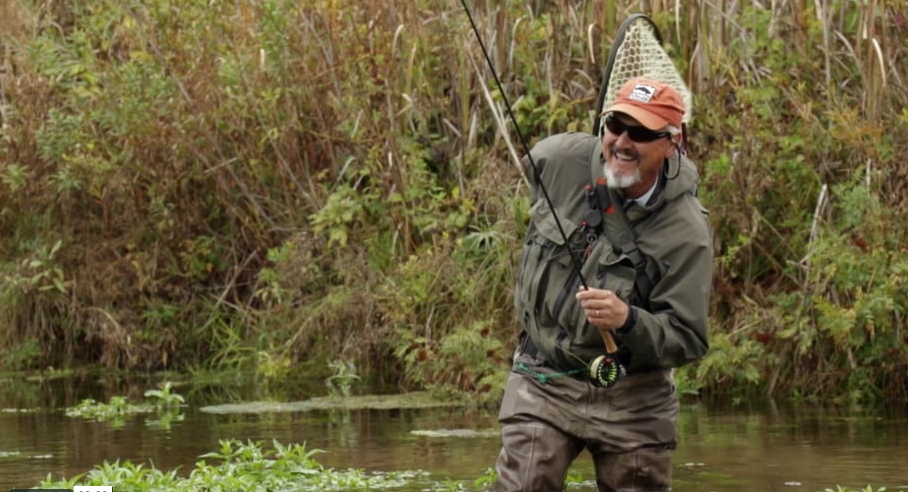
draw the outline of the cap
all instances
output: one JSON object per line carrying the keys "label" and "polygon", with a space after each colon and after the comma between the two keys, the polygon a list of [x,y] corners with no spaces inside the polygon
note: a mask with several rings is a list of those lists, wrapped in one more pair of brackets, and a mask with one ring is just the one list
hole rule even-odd
{"label": "cap", "polygon": [[625,113],[637,120],[648,129],[657,130],[669,125],[681,128],[684,111],[684,104],[680,95],[672,86],[655,80],[637,77],[628,81],[619,89],[613,102],[603,113],[612,112],[620,112]]}

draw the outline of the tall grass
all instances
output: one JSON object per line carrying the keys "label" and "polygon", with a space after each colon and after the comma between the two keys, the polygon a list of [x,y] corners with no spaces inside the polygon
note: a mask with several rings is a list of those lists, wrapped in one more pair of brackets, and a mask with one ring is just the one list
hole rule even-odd
{"label": "tall grass", "polygon": [[[459,2],[215,2],[163,0],[80,4],[18,0],[0,6],[2,146],[0,150],[0,328],[2,364],[13,369],[100,362],[114,368],[258,367],[264,378],[327,377],[333,360],[351,360],[370,383],[389,388],[434,387],[493,396],[517,329],[509,292],[526,217],[525,185],[514,163],[521,153]],[[696,93],[690,151],[703,176],[701,197],[711,211],[718,254],[712,324],[713,353],[689,373],[692,386],[706,392],[749,391],[839,399],[905,396],[908,355],[904,348],[906,288],[898,275],[907,265],[904,229],[896,225],[908,206],[904,145],[907,123],[906,13],[900,2],[574,2],[473,2],[473,12],[523,132],[533,141],[555,131],[590,131],[601,71],[615,29],[631,12],[649,13],[659,25],[668,49]]]}

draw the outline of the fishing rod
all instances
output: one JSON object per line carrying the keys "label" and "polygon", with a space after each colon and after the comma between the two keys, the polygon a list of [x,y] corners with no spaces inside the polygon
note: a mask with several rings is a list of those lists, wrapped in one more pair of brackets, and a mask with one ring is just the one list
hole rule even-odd
{"label": "fishing rod", "polygon": [[[571,259],[572,267],[584,289],[589,288],[583,276],[580,259],[570,247],[570,243],[555,208],[542,179],[542,174],[535,162],[526,139],[518,124],[511,105],[505,92],[474,20],[472,13],[465,0],[460,1],[468,18],[473,32],[479,44],[481,51],[505,106],[508,116],[512,122],[539,188],[552,213],[556,227],[567,248],[568,253]],[[607,355],[599,356],[588,365],[589,375],[593,382],[606,387],[612,386],[626,372],[623,366],[611,355],[617,353],[617,346],[610,332],[600,330],[607,350]]]}

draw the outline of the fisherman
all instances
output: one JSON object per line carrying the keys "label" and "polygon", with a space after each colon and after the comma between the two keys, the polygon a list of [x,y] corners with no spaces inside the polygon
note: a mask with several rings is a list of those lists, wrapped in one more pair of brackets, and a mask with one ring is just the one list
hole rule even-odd
{"label": "fisherman", "polygon": [[[696,196],[698,174],[694,165],[681,151],[681,133],[684,104],[675,88],[655,80],[636,78],[628,81],[601,115],[601,136],[568,132],[544,138],[522,161],[531,179],[531,218],[521,257],[515,291],[515,306],[523,328],[499,413],[502,446],[496,465],[498,478],[491,492],[561,492],[570,465],[585,448],[592,455],[599,491],[671,491],[672,453],[677,444],[675,423],[679,410],[672,369],[702,358],[708,352],[707,320],[712,274],[713,251],[708,216]],[[589,372],[593,361],[606,363],[620,370]],[[614,341],[618,350],[608,354],[604,343]]]}

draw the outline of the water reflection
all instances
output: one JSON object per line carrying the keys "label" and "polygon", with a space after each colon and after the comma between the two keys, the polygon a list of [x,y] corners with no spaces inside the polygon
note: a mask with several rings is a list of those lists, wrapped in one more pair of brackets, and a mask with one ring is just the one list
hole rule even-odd
{"label": "water reflection", "polygon": [[[187,398],[182,421],[173,421],[168,429],[155,424],[153,415],[133,415],[120,426],[65,416],[62,411],[88,397],[107,402],[112,396],[125,395],[132,401],[142,401],[144,391],[158,383],[127,381],[101,382],[94,380],[25,381],[11,378],[0,382],[0,490],[36,486],[49,474],[58,479],[82,473],[105,461],[149,463],[162,470],[180,469],[186,475],[201,454],[218,449],[219,439],[305,443],[307,448],[325,451],[315,458],[326,466],[381,471],[425,469],[437,480],[474,480],[494,464],[499,441],[480,432],[467,437],[436,437],[430,430],[447,429],[496,430],[494,412],[466,411],[462,409],[325,411],[216,414],[200,410],[207,405],[262,399],[263,395],[242,393],[249,385],[182,386],[175,389]],[[679,424],[681,445],[675,460],[675,490],[682,492],[706,491],[765,491],[810,492],[840,485],[857,488],[870,484],[891,490],[908,489],[902,450],[908,441],[905,408],[858,412],[831,408],[727,407],[715,404],[693,403],[683,406]],[[580,457],[572,473],[593,477],[588,458]],[[592,485],[575,490],[595,491]]]}
{"label": "water reflection", "polygon": [[745,410],[697,407],[687,408],[680,422],[684,448],[678,453],[681,459],[705,461],[704,470],[728,475],[731,481],[741,486],[741,490],[778,490],[807,491],[822,490],[835,484],[857,488],[872,484],[877,487],[886,486],[890,489],[908,488],[908,475],[900,449],[905,445],[908,434],[904,408],[873,411],[847,411],[838,408],[796,407],[782,409],[770,406]]}

